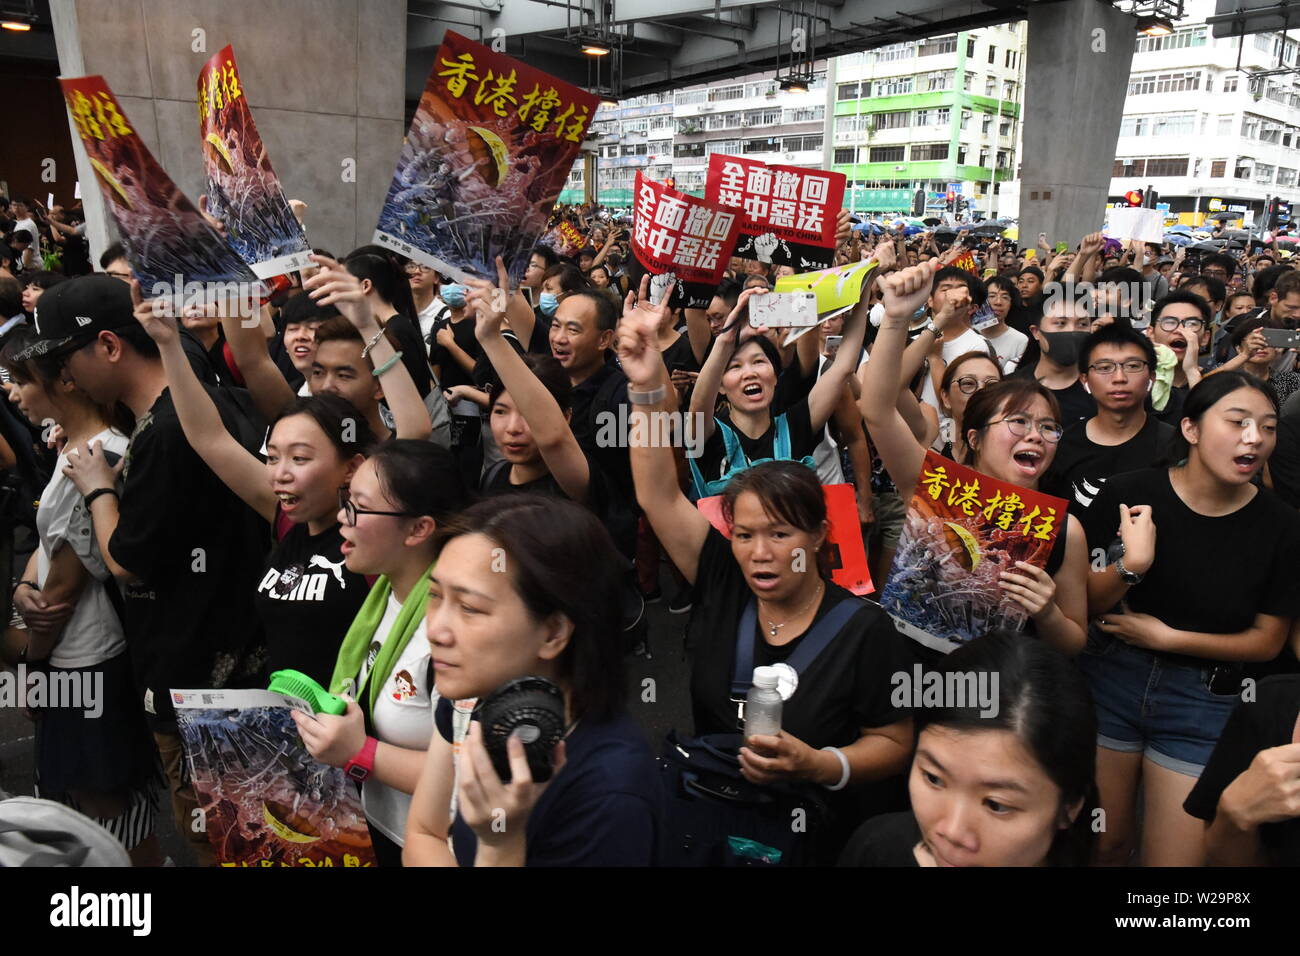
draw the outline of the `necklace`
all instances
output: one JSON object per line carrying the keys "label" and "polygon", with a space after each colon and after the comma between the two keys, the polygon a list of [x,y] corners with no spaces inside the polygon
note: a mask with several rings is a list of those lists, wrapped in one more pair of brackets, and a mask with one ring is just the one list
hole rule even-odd
{"label": "necklace", "polygon": [[786,626],[789,622],[798,618],[817,600],[820,598],[824,590],[824,584],[819,582],[817,590],[813,597],[802,607],[784,622],[778,624],[770,620],[767,621],[769,636],[774,638],[778,635],[778,630]]}

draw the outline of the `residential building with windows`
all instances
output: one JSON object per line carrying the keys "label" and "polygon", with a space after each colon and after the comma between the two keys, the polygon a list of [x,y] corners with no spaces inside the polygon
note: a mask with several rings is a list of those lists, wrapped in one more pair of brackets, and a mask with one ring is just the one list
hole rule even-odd
{"label": "residential building with windows", "polygon": [[1168,37],[1137,37],[1110,189],[1113,202],[1130,190],[1154,188],[1160,203],[1169,203],[1168,216],[1195,225],[1217,212],[1236,212],[1242,219],[1261,221],[1268,198],[1275,196],[1294,202],[1300,197],[1300,74],[1280,74],[1252,82],[1245,72],[1297,67],[1298,41],[1276,33],[1252,34],[1243,38],[1214,38],[1204,20],[1215,12],[1214,0],[1187,0],[1187,16]]}

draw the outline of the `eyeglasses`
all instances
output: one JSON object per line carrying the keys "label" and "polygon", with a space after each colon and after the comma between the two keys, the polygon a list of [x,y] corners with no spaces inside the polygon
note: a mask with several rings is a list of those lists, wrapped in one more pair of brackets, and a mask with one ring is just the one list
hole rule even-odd
{"label": "eyeglasses", "polygon": [[1001,380],[996,377],[989,377],[982,379],[978,379],[974,376],[964,376],[955,380],[955,383],[962,394],[969,395],[973,394],[981,388],[997,383]]}
{"label": "eyeglasses", "polygon": [[1108,360],[1103,360],[1089,365],[1088,369],[1104,376],[1114,375],[1118,368],[1122,368],[1126,374],[1138,374],[1149,368],[1149,363],[1144,360],[1130,359],[1120,363]]}
{"label": "eyeglasses", "polygon": [[1043,439],[1050,443],[1055,444],[1059,442],[1063,433],[1063,427],[1058,423],[1051,420],[1042,420],[1035,423],[1025,416],[1021,415],[1013,415],[1000,420],[988,423],[991,425],[1000,422],[1007,424],[1008,428],[1012,435],[1018,438],[1023,438],[1029,434],[1031,426],[1036,425],[1039,433]]}
{"label": "eyeglasses", "polygon": [[416,275],[434,271],[431,267],[418,263],[410,262],[405,265],[405,272],[409,275]]}
{"label": "eyeglasses", "polygon": [[1167,331],[1174,331],[1180,327],[1197,332],[1201,331],[1204,327],[1204,320],[1196,318],[1190,318],[1180,319],[1170,316],[1159,319],[1158,324],[1161,329]]}
{"label": "eyeglasses", "polygon": [[365,510],[357,508],[350,498],[350,492],[346,489],[339,489],[339,507],[344,512],[345,524],[349,527],[356,527],[358,515],[368,515],[402,517],[419,517],[409,512],[381,511]]}

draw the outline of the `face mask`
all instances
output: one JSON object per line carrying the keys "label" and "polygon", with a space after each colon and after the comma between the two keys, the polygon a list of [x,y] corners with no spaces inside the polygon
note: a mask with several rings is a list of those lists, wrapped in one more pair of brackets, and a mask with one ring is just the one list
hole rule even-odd
{"label": "face mask", "polygon": [[1041,333],[1045,341],[1045,353],[1056,363],[1064,367],[1074,366],[1077,362],[1080,349],[1091,333],[1080,331],[1075,332],[1045,332]]}
{"label": "face mask", "polygon": [[558,298],[555,293],[546,292],[542,292],[539,298],[539,307],[544,315],[553,316],[557,310],[559,302]]}
{"label": "face mask", "polygon": [[442,285],[440,292],[441,297],[446,304],[452,308],[463,308],[466,303],[465,287],[461,285],[453,284]]}

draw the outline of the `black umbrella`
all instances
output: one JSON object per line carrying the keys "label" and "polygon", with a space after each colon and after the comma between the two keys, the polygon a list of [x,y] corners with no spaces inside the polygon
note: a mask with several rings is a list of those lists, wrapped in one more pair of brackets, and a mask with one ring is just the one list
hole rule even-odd
{"label": "black umbrella", "polygon": [[929,217],[922,220],[925,225],[933,227],[942,224],[943,220],[936,217]]}
{"label": "black umbrella", "polygon": [[1221,238],[1225,238],[1231,240],[1248,240],[1251,236],[1246,230],[1238,229],[1225,230],[1221,235]]}
{"label": "black umbrella", "polygon": [[1008,227],[1008,226],[995,222],[982,223],[971,230],[971,234],[975,236],[1000,236]]}
{"label": "black umbrella", "polygon": [[1205,252],[1219,252],[1224,246],[1227,240],[1217,239],[1211,239],[1198,242],[1188,247],[1191,250]]}

